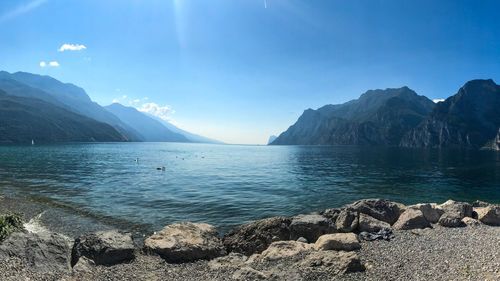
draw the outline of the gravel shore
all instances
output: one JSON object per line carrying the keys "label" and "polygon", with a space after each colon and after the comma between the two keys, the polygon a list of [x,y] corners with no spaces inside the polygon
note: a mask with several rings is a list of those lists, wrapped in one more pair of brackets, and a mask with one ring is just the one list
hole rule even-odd
{"label": "gravel shore", "polygon": [[500,280],[500,227],[494,227],[483,225],[458,228],[445,228],[435,224],[433,229],[427,229],[395,232],[395,238],[389,242],[385,241],[362,242],[362,248],[359,254],[367,269],[364,273],[353,273],[346,276],[345,280]]}
{"label": "gravel shore", "polygon": [[[395,231],[395,238],[390,241],[379,240],[371,242],[363,241],[359,255],[366,268],[365,272],[352,273],[341,276],[335,276],[321,269],[304,272],[291,267],[286,261],[277,266],[271,263],[262,265],[259,271],[267,269],[276,272],[273,280],[500,280],[500,227],[482,225],[459,228],[445,228],[434,224],[432,229],[404,231]],[[104,266],[93,267],[87,272],[77,272],[70,274],[55,274],[49,273],[43,274],[30,271],[21,261],[14,259],[0,262],[0,272],[2,272],[2,280],[148,280],[231,280],[233,275],[238,268],[220,268],[216,270],[210,268],[208,261],[199,261],[194,263],[176,264],[169,264],[157,256],[150,256],[139,254],[133,262],[108,267]]]}

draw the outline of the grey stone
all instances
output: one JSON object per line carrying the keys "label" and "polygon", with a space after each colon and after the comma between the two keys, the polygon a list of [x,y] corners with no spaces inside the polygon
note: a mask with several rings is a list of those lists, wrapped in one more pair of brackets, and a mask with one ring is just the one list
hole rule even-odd
{"label": "grey stone", "polygon": [[309,268],[326,267],[334,275],[339,275],[353,272],[357,272],[364,271],[365,267],[363,266],[359,257],[355,252],[335,251],[316,251],[309,254],[300,262],[299,266]]}
{"label": "grey stone", "polygon": [[290,239],[296,240],[300,237],[303,237],[308,240],[306,241],[315,242],[321,235],[336,232],[336,230],[330,219],[327,218],[321,215],[311,214],[309,215],[300,215],[293,217],[290,226]]}
{"label": "grey stone", "polygon": [[473,209],[471,204],[464,202],[458,202],[453,200],[449,200],[444,203],[440,205],[438,205],[438,208],[442,209],[444,212],[449,214],[452,216],[461,218],[460,219],[460,220],[465,217],[472,217],[472,215]]}
{"label": "grey stone", "polygon": [[201,223],[194,223],[187,222],[168,225],[159,232],[147,238],[144,243],[144,248],[147,253],[155,253],[159,255],[168,262],[173,263],[177,263],[190,262],[198,260],[208,260],[225,255],[226,252],[215,228],[209,224]]}
{"label": "grey stone", "polygon": [[444,213],[440,218],[438,222],[441,226],[448,227],[461,227],[465,226],[464,222],[462,221],[463,217],[460,217],[458,214],[454,213]]}
{"label": "grey stone", "polygon": [[257,261],[271,261],[280,260],[286,258],[293,258],[303,253],[313,250],[313,244],[309,244],[290,240],[288,241],[280,241],[274,242],[264,251],[260,254],[255,254],[250,257],[248,262],[253,263]]}
{"label": "grey stone", "polygon": [[223,239],[223,242],[228,252],[236,252],[244,254],[248,256],[255,253],[259,253],[263,251],[274,241],[290,239],[290,229],[289,227],[292,219],[284,217],[274,217],[266,219],[260,220],[238,227],[225,235]]}
{"label": "grey stone", "polygon": [[83,256],[84,257],[80,257],[78,261],[73,267],[73,272],[78,273],[89,273],[93,271],[93,267],[95,266],[95,263],[91,260]]}
{"label": "grey stone", "polygon": [[419,204],[413,205],[407,207],[407,209],[413,209],[420,210],[423,214],[426,220],[431,223],[437,223],[439,219],[444,212],[442,209],[438,208],[437,204],[433,203],[423,203]]}
{"label": "grey stone", "polygon": [[354,233],[336,233],[334,234],[326,234],[318,238],[314,246],[316,250],[325,250],[346,251],[350,251],[357,250],[361,248],[361,246],[357,237]]}
{"label": "grey stone", "polygon": [[351,232],[355,230],[358,226],[358,212],[354,211],[350,209],[347,208],[340,211],[336,220],[336,225],[337,231],[342,232]]}
{"label": "grey stone", "polygon": [[73,247],[72,255],[72,265],[76,265],[80,257],[86,257],[98,265],[112,265],[129,261],[135,258],[135,249],[131,235],[114,230],[109,231],[100,231],[83,235],[77,238]]}
{"label": "grey stone", "polygon": [[500,226],[500,206],[496,205],[488,205],[490,206],[480,208],[476,208],[474,209],[475,211],[478,215],[478,219],[483,223],[489,225],[496,226]]}
{"label": "grey stone", "polygon": [[321,216],[322,215],[328,218],[333,222],[335,222],[338,216],[342,210],[343,209],[337,208],[330,208],[332,209],[327,209],[322,212],[321,211]]}
{"label": "grey stone", "polygon": [[363,200],[357,201],[352,204],[348,205],[348,208],[353,210],[370,216],[378,220],[391,224],[391,225],[396,222],[402,212],[404,211],[405,207],[404,205],[399,203],[393,202],[383,199],[367,199]]}
{"label": "grey stone", "polygon": [[430,227],[430,223],[425,218],[423,213],[419,210],[409,208],[404,212],[401,215],[398,220],[392,227],[395,229],[403,230],[420,229],[428,227]]}
{"label": "grey stone", "polygon": [[370,233],[377,232],[383,229],[389,229],[392,227],[389,223],[382,221],[376,219],[368,215],[361,213],[359,216],[359,221],[358,230],[361,232],[368,232]]}
{"label": "grey stone", "polygon": [[0,259],[6,259],[11,257],[15,257],[22,260],[34,270],[40,272],[67,272],[71,271],[71,252],[72,240],[62,235],[55,233],[34,233],[14,232],[0,245]]}

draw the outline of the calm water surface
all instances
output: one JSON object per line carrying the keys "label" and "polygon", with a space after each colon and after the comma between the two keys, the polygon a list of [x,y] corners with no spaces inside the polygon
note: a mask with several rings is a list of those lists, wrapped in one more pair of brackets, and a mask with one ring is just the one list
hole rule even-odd
{"label": "calm water surface", "polygon": [[[9,195],[34,199],[65,208],[73,212],[115,223],[125,228],[134,228],[146,231],[156,230],[167,224],[178,221],[200,221],[217,225],[222,229],[251,220],[277,215],[291,215],[340,206],[361,198],[376,197],[386,198],[405,203],[428,202],[440,202],[450,198],[468,201],[477,199],[500,203],[500,153],[482,151],[423,150],[345,146],[252,146],[158,143],[113,143],[109,144],[74,144],[31,146],[0,146],[0,191]],[[157,171],[163,165],[166,171]]]}

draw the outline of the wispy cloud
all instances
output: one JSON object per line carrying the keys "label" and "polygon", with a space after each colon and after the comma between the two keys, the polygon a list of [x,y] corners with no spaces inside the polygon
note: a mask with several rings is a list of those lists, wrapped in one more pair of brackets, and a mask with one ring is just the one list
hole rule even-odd
{"label": "wispy cloud", "polygon": [[[134,107],[138,110],[145,113],[158,117],[173,124],[177,124],[172,118],[172,116],[175,112],[170,105],[160,105],[156,103],[152,102],[148,102],[150,97],[136,98],[130,97],[126,95],[121,96],[113,99],[111,103],[119,103],[125,105]],[[121,89],[116,89],[115,92],[121,92]]]}
{"label": "wispy cloud", "polygon": [[170,106],[166,105],[162,106],[158,104],[151,102],[147,103],[145,103],[137,109],[142,112],[148,113],[155,116],[167,121],[172,122],[171,115],[175,113],[175,112]]}
{"label": "wispy cloud", "polygon": [[37,8],[43,4],[47,2],[47,0],[34,0],[32,1],[26,2],[5,13],[1,15],[0,16],[0,23],[17,17],[21,15],[29,12]]}
{"label": "wispy cloud", "polygon": [[87,48],[85,45],[81,44],[72,44],[64,43],[66,44],[61,45],[59,49],[58,50],[59,52],[70,51],[79,51],[83,50]]}
{"label": "wispy cloud", "polygon": [[56,61],[52,61],[48,62],[42,61],[39,64],[39,66],[43,68],[48,67],[58,67],[61,65]]}
{"label": "wispy cloud", "polygon": [[439,99],[433,99],[432,101],[435,103],[437,103],[445,101],[445,99],[437,98]]}

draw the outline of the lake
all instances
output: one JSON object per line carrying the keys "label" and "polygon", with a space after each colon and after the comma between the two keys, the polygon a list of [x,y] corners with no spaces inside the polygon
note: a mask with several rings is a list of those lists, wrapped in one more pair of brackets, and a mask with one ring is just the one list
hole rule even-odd
{"label": "lake", "polygon": [[[95,144],[71,144],[0,147],[0,191],[10,197],[21,198],[63,210],[61,213],[108,225],[145,232],[157,230],[170,223],[180,221],[206,222],[217,226],[224,231],[235,225],[264,217],[305,213],[343,205],[362,198],[386,198],[407,204],[421,202],[441,202],[450,198],[467,201],[478,200],[500,203],[500,153],[488,151],[454,150],[428,150],[393,148],[342,146],[249,146],[169,143],[99,143]],[[158,169],[165,166],[165,172]]]}

